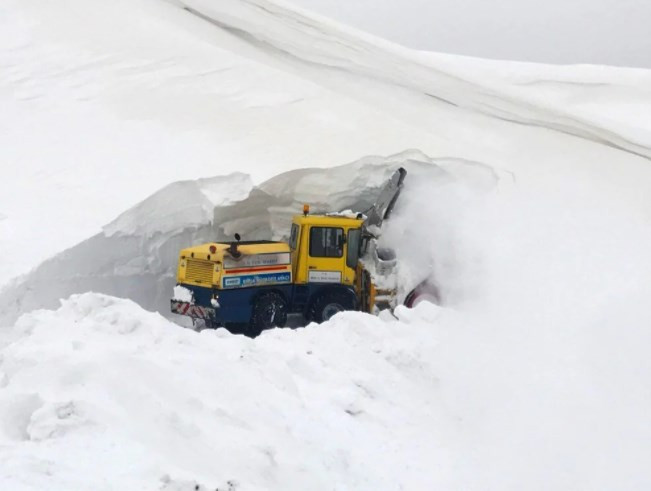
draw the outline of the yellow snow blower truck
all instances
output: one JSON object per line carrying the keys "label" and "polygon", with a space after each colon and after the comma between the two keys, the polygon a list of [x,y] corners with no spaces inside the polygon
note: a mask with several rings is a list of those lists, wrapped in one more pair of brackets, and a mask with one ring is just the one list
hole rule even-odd
{"label": "yellow snow blower truck", "polygon": [[[383,222],[390,214],[400,192],[406,171],[400,167],[388,180],[373,207],[363,214],[352,215],[336,214],[310,214],[308,205],[304,205],[303,213],[294,217],[291,227],[289,243],[268,241],[242,241],[239,235],[235,233],[235,241],[227,243],[210,243],[184,249],[180,253],[174,297],[171,301],[171,311],[203,322],[208,327],[222,326],[233,332],[255,336],[265,329],[284,326],[290,313],[302,314],[307,321],[324,322],[338,312],[346,310],[373,312],[395,306],[395,254],[377,247],[376,236]],[[406,299],[407,306],[413,303],[418,292],[414,291]]]}

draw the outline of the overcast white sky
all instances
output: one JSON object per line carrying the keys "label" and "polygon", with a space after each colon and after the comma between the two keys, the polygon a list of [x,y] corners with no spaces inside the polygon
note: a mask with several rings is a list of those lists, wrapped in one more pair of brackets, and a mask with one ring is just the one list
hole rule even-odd
{"label": "overcast white sky", "polygon": [[295,4],[318,12],[348,24],[414,48],[482,57],[554,63],[591,63],[651,68],[651,0],[290,0]]}

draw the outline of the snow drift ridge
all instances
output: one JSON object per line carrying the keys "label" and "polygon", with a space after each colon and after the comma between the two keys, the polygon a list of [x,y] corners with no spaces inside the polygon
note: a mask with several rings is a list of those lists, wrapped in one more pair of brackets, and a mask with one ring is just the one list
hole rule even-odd
{"label": "snow drift ridge", "polygon": [[412,51],[391,43],[337,24],[285,5],[281,2],[266,0],[174,0],[188,11],[264,51],[271,52],[281,59],[287,58],[304,66],[314,66],[386,83],[417,92],[449,104],[515,123],[542,127],[584,138],[629,152],[651,160],[650,141],[637,141],[625,138],[613,127],[599,125],[592,121],[588,121],[561,109],[527,100],[517,95],[473,82],[421,61]]}

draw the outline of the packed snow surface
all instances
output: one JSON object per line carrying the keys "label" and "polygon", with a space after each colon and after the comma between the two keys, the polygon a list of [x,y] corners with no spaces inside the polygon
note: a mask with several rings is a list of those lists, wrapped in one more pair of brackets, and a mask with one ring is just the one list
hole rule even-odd
{"label": "packed snow surface", "polygon": [[[414,328],[405,330],[397,324],[353,313],[318,328],[268,332],[256,342],[221,330],[196,332],[178,327],[159,316],[142,310],[132,302],[94,294],[70,297],[57,311],[42,311],[20,319],[15,329],[20,340],[5,349],[2,366],[3,379],[0,460],[4,463],[0,484],[3,489],[26,487],[56,489],[160,489],[166,479],[195,481],[213,490],[234,482],[237,489],[303,489],[417,487],[426,484],[432,457],[445,443],[425,430],[441,424],[440,402],[435,390],[422,391],[422,382],[435,389],[438,383],[429,371],[430,361],[423,345],[414,353],[406,334],[411,330],[419,331],[430,350],[436,343],[423,319],[436,317],[435,306],[414,315]],[[439,426],[444,435],[454,433],[454,427]]]}
{"label": "packed snow surface", "polygon": [[[644,489],[651,485],[647,390],[650,363],[639,345],[614,324],[586,324],[555,338],[534,320],[528,330],[516,325],[489,326],[487,321],[422,302],[415,310],[398,309],[398,319],[346,312],[319,326],[268,331],[255,341],[220,330],[197,332],[182,328],[126,300],[90,293],[71,297],[56,311],[39,311],[23,316],[5,336],[17,339],[3,350],[0,397],[0,488],[5,489],[95,490],[138,489],[216,490],[437,489]],[[580,342],[588,334],[592,342]]]}

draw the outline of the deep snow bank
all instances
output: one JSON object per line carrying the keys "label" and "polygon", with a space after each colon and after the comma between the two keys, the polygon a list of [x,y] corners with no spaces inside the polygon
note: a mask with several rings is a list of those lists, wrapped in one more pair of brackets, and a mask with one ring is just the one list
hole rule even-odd
{"label": "deep snow bank", "polygon": [[[70,297],[57,311],[39,311],[23,316],[12,329],[0,332],[2,355],[0,366],[0,486],[4,489],[156,489],[190,491],[195,489],[280,490],[331,489],[389,490],[402,489],[646,489],[651,483],[648,413],[651,406],[647,391],[649,362],[639,336],[623,335],[616,320],[579,325],[558,339],[558,329],[527,329],[538,325],[493,324],[497,317],[479,318],[423,303],[414,310],[398,309],[398,320],[345,312],[322,326],[268,331],[254,341],[222,330],[197,332],[181,328],[129,301],[89,293]],[[622,317],[630,329],[643,327],[636,318]]]}
{"label": "deep snow bank", "polygon": [[319,489],[344,488],[369,489],[425,488],[437,471],[452,463],[444,458],[456,424],[442,408],[430,356],[436,343],[427,324],[439,314],[434,306],[424,307],[401,324],[353,313],[346,314],[321,327],[267,332],[255,342],[224,330],[196,332],[178,327],[156,314],[146,312],[130,301],[94,294],[70,297],[57,311],[42,311],[23,317],[14,328],[20,339],[3,350],[0,428],[0,484],[3,489],[159,489],[184,480],[197,481],[212,490],[233,481],[235,489]]}
{"label": "deep snow bank", "polygon": [[[388,157],[367,157],[355,162],[330,169],[301,169],[284,173],[256,186],[243,174],[180,182],[167,186],[120,216],[104,228],[103,232],[48,260],[29,274],[0,290],[0,326],[10,324],[22,313],[38,308],[54,308],[59,300],[72,294],[92,291],[130,298],[145,308],[169,315],[169,301],[175,281],[178,253],[182,248],[210,241],[231,240],[236,231],[245,239],[287,239],[292,216],[301,212],[303,203],[310,203],[313,212],[349,210],[364,211],[374,203],[379,189],[396,168],[403,166],[409,170],[408,186],[423,182],[433,194],[442,185],[464,186],[477,192],[485,192],[494,188],[500,179],[500,174],[485,164],[457,159],[433,159],[417,151],[408,151]],[[400,200],[410,200],[408,187]]]}

